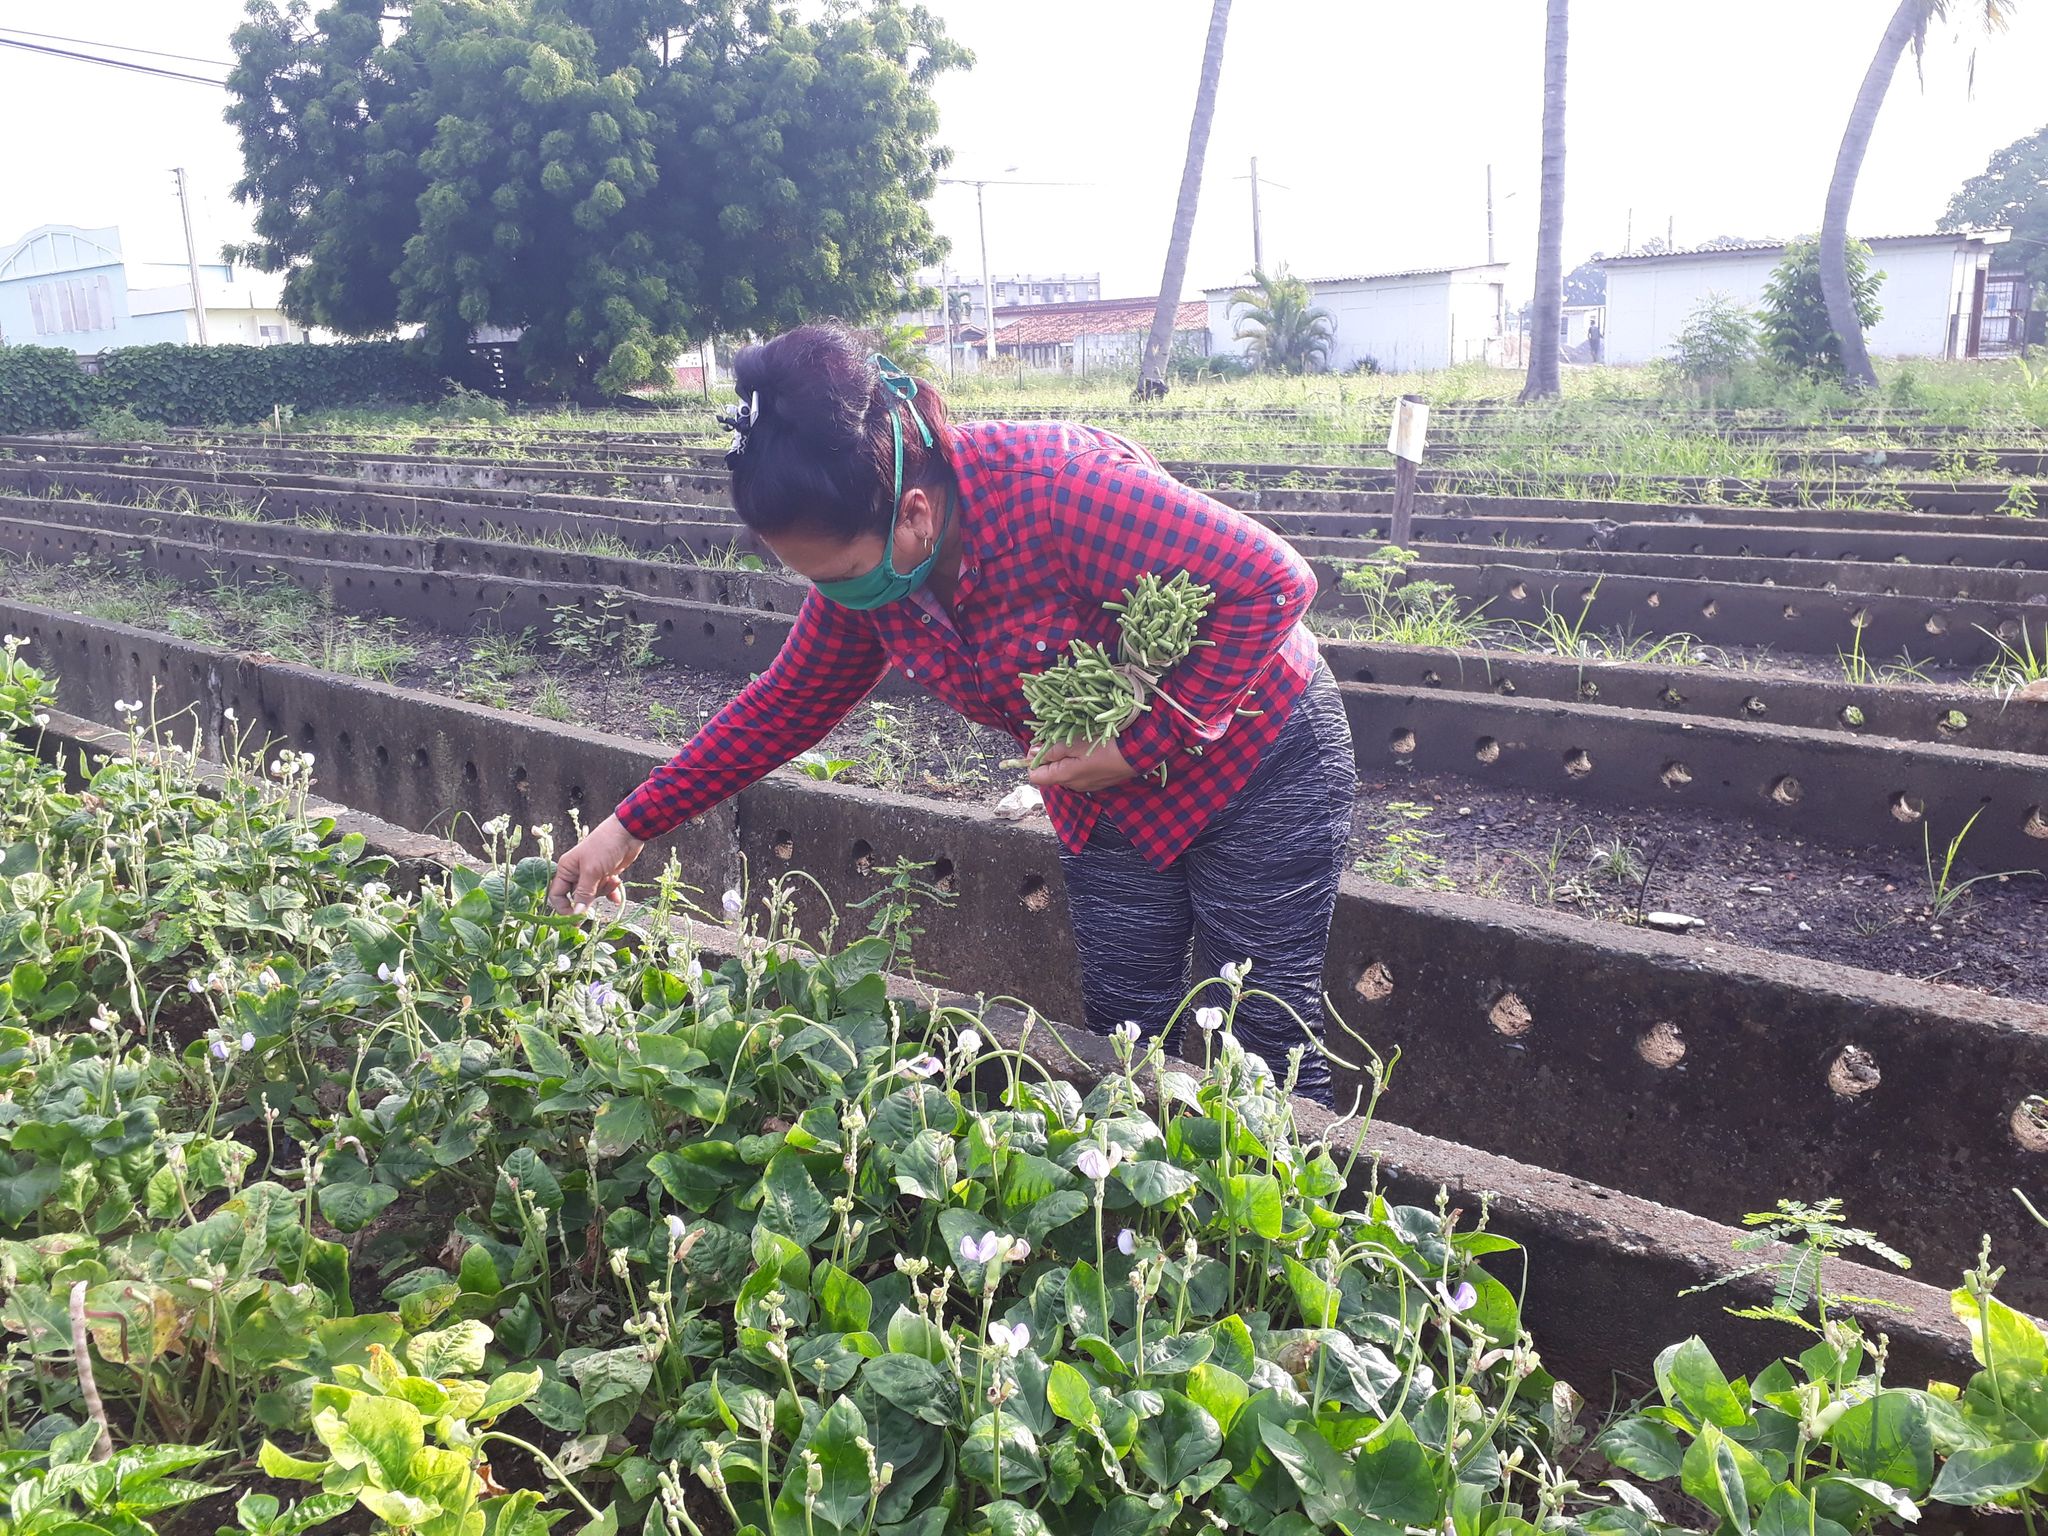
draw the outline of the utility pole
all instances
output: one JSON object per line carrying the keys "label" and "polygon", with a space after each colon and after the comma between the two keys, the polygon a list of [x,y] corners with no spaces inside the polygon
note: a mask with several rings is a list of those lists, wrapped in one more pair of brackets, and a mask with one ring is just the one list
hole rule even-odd
{"label": "utility pole", "polygon": [[1495,234],[1492,166],[1489,162],[1486,167],[1486,259],[1489,266],[1495,262]]}
{"label": "utility pole", "polygon": [[191,294],[196,327],[198,345],[209,345],[204,296],[201,287],[185,169],[181,167],[172,169],[181,212]]}
{"label": "utility pole", "polygon": [[1254,270],[1259,273],[1264,270],[1259,189],[1258,159],[1254,155],[1250,159],[1250,180],[1254,258]]}
{"label": "utility pole", "polygon": [[985,217],[984,194],[986,183],[978,180],[975,184],[980,243],[981,270],[986,316],[985,346],[984,351],[986,365],[993,366],[996,358],[996,329],[994,297],[989,267]]}
{"label": "utility pole", "polygon": [[1667,254],[1675,249],[1675,215],[1667,215],[1667,229],[1666,250]]}
{"label": "utility pole", "polygon": [[952,316],[952,294],[946,268],[942,265],[941,274],[942,324],[947,363],[947,374],[949,382],[954,378],[954,340]]}
{"label": "utility pole", "polygon": [[1631,206],[1627,211],[1625,225],[1624,255],[1632,253],[1632,227],[1633,211]]}

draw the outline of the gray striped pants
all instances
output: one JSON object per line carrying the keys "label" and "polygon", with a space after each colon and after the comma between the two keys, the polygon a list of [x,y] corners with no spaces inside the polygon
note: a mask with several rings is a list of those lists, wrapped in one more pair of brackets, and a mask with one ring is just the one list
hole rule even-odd
{"label": "gray striped pants", "polygon": [[[1326,664],[1316,676],[1242,790],[1167,870],[1151,867],[1107,816],[1100,817],[1085,849],[1061,855],[1069,905],[1081,961],[1086,1022],[1099,1034],[1134,1020],[1149,1039],[1163,1032],[1194,978],[1213,979],[1224,964],[1251,959],[1249,986],[1284,999],[1287,1009],[1258,996],[1243,999],[1233,1026],[1237,1038],[1285,1080],[1289,1050],[1306,1045],[1296,1092],[1327,1104],[1331,1095],[1329,1068],[1292,1014],[1319,1037],[1323,1023],[1323,974],[1340,875],[1348,862],[1357,776],[1344,704]],[[1194,1006],[1227,1004],[1223,987],[1210,984],[1176,1024],[1168,1046],[1200,1060],[1200,1046],[1187,1047]]]}

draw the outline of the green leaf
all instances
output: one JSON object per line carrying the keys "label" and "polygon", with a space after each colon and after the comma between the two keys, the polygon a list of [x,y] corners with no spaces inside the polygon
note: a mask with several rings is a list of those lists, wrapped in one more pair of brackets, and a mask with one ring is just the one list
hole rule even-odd
{"label": "green leaf", "polygon": [[992,1536],[1047,1536],[1047,1526],[1034,1510],[1008,1499],[991,1502],[979,1512],[988,1520]]}
{"label": "green leaf", "polygon": [[895,1157],[894,1176],[897,1188],[902,1193],[933,1201],[947,1199],[958,1176],[954,1138],[944,1132],[928,1129],[918,1133]]}
{"label": "green leaf", "polygon": [[496,1266],[488,1250],[479,1244],[471,1244],[463,1253],[458,1272],[458,1283],[462,1291],[487,1298],[493,1298],[499,1295],[503,1288]]}
{"label": "green leaf", "polygon": [[1052,1411],[1067,1422],[1084,1427],[1097,1422],[1098,1411],[1090,1395],[1090,1385],[1080,1371],[1066,1361],[1055,1361],[1050,1368],[1046,1385],[1047,1401]]}
{"label": "green leaf", "polygon": [[[859,1443],[867,1437],[866,1419],[849,1398],[839,1397],[823,1414],[808,1437],[807,1449],[815,1456],[823,1476],[813,1506],[817,1518],[843,1530],[857,1529],[865,1516],[872,1489],[866,1454]],[[808,1473],[803,1457],[792,1457],[790,1482],[795,1484],[800,1502],[806,1496],[803,1481]]]}
{"label": "green leaf", "polygon": [[1749,1536],[1752,1509],[1767,1500],[1774,1484],[1767,1471],[1750,1451],[1728,1439],[1718,1427],[1708,1423],[1687,1450],[1681,1467],[1681,1486],[1685,1492],[1734,1525],[1745,1536]]}
{"label": "green leaf", "polygon": [[599,1158],[615,1159],[653,1137],[655,1126],[652,1108],[646,1099],[638,1097],[615,1097],[601,1104],[593,1121],[588,1144]]}
{"label": "green leaf", "polygon": [[1928,1421],[1917,1394],[1894,1390],[1881,1392],[1845,1410],[1830,1429],[1824,1440],[1838,1452],[1842,1470],[1856,1477],[1874,1480],[1900,1487],[1916,1498],[1925,1495],[1934,1477],[1934,1453]]}
{"label": "green leaf", "polygon": [[1705,1342],[1693,1335],[1659,1356],[1659,1367],[1668,1366],[1668,1378],[1680,1404],[1698,1420],[1725,1428],[1737,1428],[1747,1423],[1749,1416],[1745,1405],[1732,1388]]}
{"label": "green leaf", "polygon": [[2018,1367],[2031,1372],[2048,1370],[2048,1338],[2027,1318],[1987,1293],[1982,1299],[1982,1305],[1963,1288],[1951,1292],[1952,1312],[1968,1329],[1975,1358],[1980,1365],[1995,1363],[2000,1370]]}
{"label": "green leaf", "polygon": [[1016,1222],[1018,1233],[1036,1243],[1044,1240],[1047,1235],[1077,1218],[1091,1208],[1088,1198],[1075,1190],[1058,1190],[1039,1199],[1026,1208]]}
{"label": "green leaf", "polygon": [[339,1232],[350,1233],[360,1231],[367,1226],[398,1197],[399,1191],[388,1185],[364,1183],[340,1184],[323,1182],[317,1189],[316,1203],[322,1217]]}
{"label": "green leaf", "polygon": [[501,1372],[488,1381],[483,1402],[466,1416],[472,1423],[483,1424],[528,1401],[539,1390],[543,1377],[539,1370]]}
{"label": "green leaf", "polygon": [[1810,1499],[1790,1484],[1780,1484],[1775,1488],[1757,1516],[1751,1536],[1850,1536],[1838,1523],[1817,1514]]}
{"label": "green leaf", "polygon": [[1117,1164],[1113,1175],[1128,1188],[1141,1205],[1151,1208],[1166,1206],[1185,1196],[1197,1187],[1198,1181],[1194,1173],[1164,1159],[1141,1159]]}
{"label": "green leaf", "polygon": [[1284,1231],[1284,1211],[1281,1188],[1277,1179],[1271,1175],[1239,1174],[1230,1177],[1224,1184],[1224,1212],[1228,1218],[1262,1238],[1276,1241]]}
{"label": "green leaf", "polygon": [[920,1354],[892,1352],[867,1360],[861,1368],[862,1378],[881,1400],[928,1423],[944,1427],[958,1423],[959,1388],[951,1373]]}
{"label": "green leaf", "polygon": [[949,1358],[943,1334],[928,1320],[900,1306],[887,1326],[886,1339],[890,1351],[922,1358],[935,1365],[949,1365]]}
{"label": "green leaf", "polygon": [[805,1249],[817,1242],[831,1224],[831,1209],[804,1167],[799,1154],[786,1150],[778,1152],[770,1161],[762,1182],[761,1226],[790,1240]]}
{"label": "green leaf", "polygon": [[416,1373],[430,1379],[447,1376],[472,1375],[482,1371],[487,1347],[492,1337],[491,1329],[479,1321],[465,1320],[438,1331],[419,1334],[406,1342],[405,1353]]}
{"label": "green leaf", "polygon": [[735,1146],[726,1140],[687,1142],[657,1153],[648,1160],[648,1167],[671,1197],[689,1209],[701,1214],[709,1212],[728,1190],[747,1177],[748,1171]]}
{"label": "green leaf", "polygon": [[562,1203],[562,1190],[559,1180],[531,1147],[522,1146],[513,1151],[500,1169],[492,1209],[492,1219],[501,1230],[516,1232],[525,1224],[521,1212],[522,1201],[515,1198],[515,1193],[536,1202],[543,1210],[558,1210]]}
{"label": "green leaf", "polygon": [[567,1373],[575,1380],[583,1401],[586,1433],[617,1433],[630,1423],[652,1376],[652,1364],[638,1346],[602,1351],[582,1357],[566,1367]]}
{"label": "green leaf", "polygon": [[1616,1466],[1653,1482],[1666,1480],[1680,1473],[1684,1451],[1676,1433],[1667,1425],[1638,1416],[1630,1416],[1612,1424],[1594,1440],[1594,1449]]}
{"label": "green leaf", "polygon": [[1336,1326],[1341,1310],[1341,1296],[1337,1287],[1328,1283],[1303,1264],[1290,1257],[1284,1257],[1282,1263],[1298,1309],[1305,1324],[1312,1328],[1329,1328]]}
{"label": "green leaf", "polygon": [[1132,1456],[1141,1470],[1162,1488],[1172,1488],[1208,1462],[1221,1447],[1222,1435],[1215,1418],[1186,1395],[1170,1389],[1161,1393],[1163,1409],[1142,1422]]}
{"label": "green leaf", "polygon": [[1293,1481],[1300,1494],[1304,1511],[1315,1525],[1345,1527],[1350,1521],[1350,1507],[1354,1494],[1345,1463],[1312,1423],[1289,1428],[1263,1416],[1258,1422],[1259,1435],[1265,1447]]}
{"label": "green leaf", "polygon": [[1013,1415],[1003,1415],[998,1439],[994,1413],[984,1413],[970,1425],[959,1451],[960,1472],[992,1488],[996,1486],[996,1463],[999,1449],[1001,1460],[1001,1485],[1006,1494],[1025,1494],[1044,1480],[1045,1470],[1034,1435]]}
{"label": "green leaf", "polygon": [[1227,1437],[1250,1394],[1249,1384],[1234,1372],[1210,1362],[1196,1364],[1189,1372],[1186,1387],[1189,1397],[1208,1412]]}
{"label": "green leaf", "polygon": [[1932,1487],[1931,1498],[1951,1505],[1974,1506],[2029,1486],[2048,1474],[2048,1440],[2034,1440],[1959,1450],[1946,1461]]}
{"label": "green leaf", "polygon": [[1391,1421],[1388,1431],[1360,1451],[1351,1471],[1358,1509],[1366,1515],[1396,1525],[1437,1526],[1443,1518],[1437,1472],[1430,1455],[1399,1417]]}
{"label": "green leaf", "polygon": [[828,1261],[815,1266],[812,1278],[813,1291],[826,1328],[842,1332],[865,1332],[872,1318],[872,1297],[867,1287],[846,1271]]}
{"label": "green leaf", "polygon": [[261,1470],[272,1478],[294,1481],[318,1481],[330,1465],[326,1462],[301,1459],[282,1451],[266,1438],[260,1446],[257,1459]]}

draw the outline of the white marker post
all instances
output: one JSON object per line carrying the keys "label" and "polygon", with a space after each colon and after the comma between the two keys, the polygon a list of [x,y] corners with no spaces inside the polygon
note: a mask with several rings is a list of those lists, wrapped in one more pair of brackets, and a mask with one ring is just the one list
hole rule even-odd
{"label": "white marker post", "polygon": [[1419,464],[1424,454],[1429,407],[1419,395],[1404,394],[1395,402],[1387,442],[1387,450],[1395,459],[1395,485],[1391,543],[1404,548],[1409,546],[1412,532],[1413,505],[1417,487]]}

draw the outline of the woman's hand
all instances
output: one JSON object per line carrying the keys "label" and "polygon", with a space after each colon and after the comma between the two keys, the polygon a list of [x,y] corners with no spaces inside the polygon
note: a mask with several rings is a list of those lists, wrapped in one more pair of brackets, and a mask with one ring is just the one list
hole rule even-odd
{"label": "woman's hand", "polygon": [[1120,753],[1114,740],[1091,747],[1060,745],[1046,749],[1043,762],[1029,773],[1029,782],[1038,788],[1056,787],[1083,793],[1114,787],[1135,778],[1135,771]]}
{"label": "woman's hand", "polygon": [[614,814],[592,830],[559,859],[547,895],[555,912],[566,914],[588,910],[599,898],[607,898],[624,905],[620,874],[637,859],[646,844],[631,835]]}

